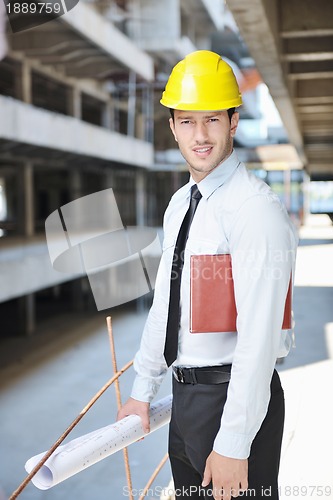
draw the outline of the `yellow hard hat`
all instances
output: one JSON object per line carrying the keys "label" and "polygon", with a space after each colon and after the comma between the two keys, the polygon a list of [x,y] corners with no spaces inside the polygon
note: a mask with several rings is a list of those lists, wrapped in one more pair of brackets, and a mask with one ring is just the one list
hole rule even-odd
{"label": "yellow hard hat", "polygon": [[223,60],[219,55],[213,52],[205,50],[200,50],[189,54],[173,68],[160,102],[166,107],[180,110],[209,111],[223,110],[239,106],[243,103],[235,76],[230,65]]}

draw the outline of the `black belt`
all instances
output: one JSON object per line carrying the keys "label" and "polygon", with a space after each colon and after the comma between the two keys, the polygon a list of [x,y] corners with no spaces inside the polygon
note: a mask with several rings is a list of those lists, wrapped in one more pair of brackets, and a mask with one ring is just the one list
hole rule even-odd
{"label": "black belt", "polygon": [[225,383],[230,381],[230,377],[231,365],[223,365],[221,366],[213,366],[192,368],[178,367],[173,367],[173,375],[177,382],[185,384],[220,384]]}

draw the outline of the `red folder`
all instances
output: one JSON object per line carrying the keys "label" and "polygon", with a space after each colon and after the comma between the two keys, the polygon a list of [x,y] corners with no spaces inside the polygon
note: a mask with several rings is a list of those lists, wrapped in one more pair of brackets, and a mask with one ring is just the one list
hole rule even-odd
{"label": "red folder", "polygon": [[[229,332],[236,331],[236,324],[237,312],[234,293],[234,286],[232,274],[231,254],[219,254],[217,255],[192,255],[190,263],[190,333],[218,332]],[[291,303],[292,293],[291,279],[286,299],[282,329],[291,329],[291,315],[292,305]]]}

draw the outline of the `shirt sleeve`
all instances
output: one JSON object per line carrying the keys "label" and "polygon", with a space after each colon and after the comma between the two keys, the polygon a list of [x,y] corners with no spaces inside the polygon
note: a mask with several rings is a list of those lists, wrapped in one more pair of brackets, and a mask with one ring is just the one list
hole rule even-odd
{"label": "shirt sleeve", "polygon": [[173,248],[163,251],[156,279],[154,297],[143,332],[140,347],[134,359],[134,367],[136,374],[132,390],[131,397],[140,401],[149,402],[154,398],[160,386],[167,371],[167,366],[164,357],[164,348],[169,299],[170,268],[169,261],[169,252],[173,251]]}
{"label": "shirt sleeve", "polygon": [[270,398],[270,384],[278,353],[286,296],[294,264],[297,243],[293,229],[286,210],[273,195],[255,195],[247,200],[239,210],[233,222],[229,240],[232,263],[236,305],[238,314],[237,319],[237,342],[232,364],[231,379],[229,385],[227,398],[221,421],[221,426],[215,440],[213,449],[219,454],[233,458],[243,459],[249,457],[251,445],[266,415]]}

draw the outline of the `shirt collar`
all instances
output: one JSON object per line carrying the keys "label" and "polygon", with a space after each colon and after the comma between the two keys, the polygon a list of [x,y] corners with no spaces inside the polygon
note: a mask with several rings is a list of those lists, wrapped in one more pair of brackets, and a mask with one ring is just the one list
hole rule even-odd
{"label": "shirt collar", "polygon": [[[234,149],[230,156],[219,165],[208,175],[201,181],[197,185],[204,199],[208,199],[212,195],[215,190],[225,183],[228,178],[232,175],[240,163],[236,151],[235,153]],[[195,182],[191,175],[188,185],[188,190],[187,195],[190,196],[190,190],[192,186]]]}

